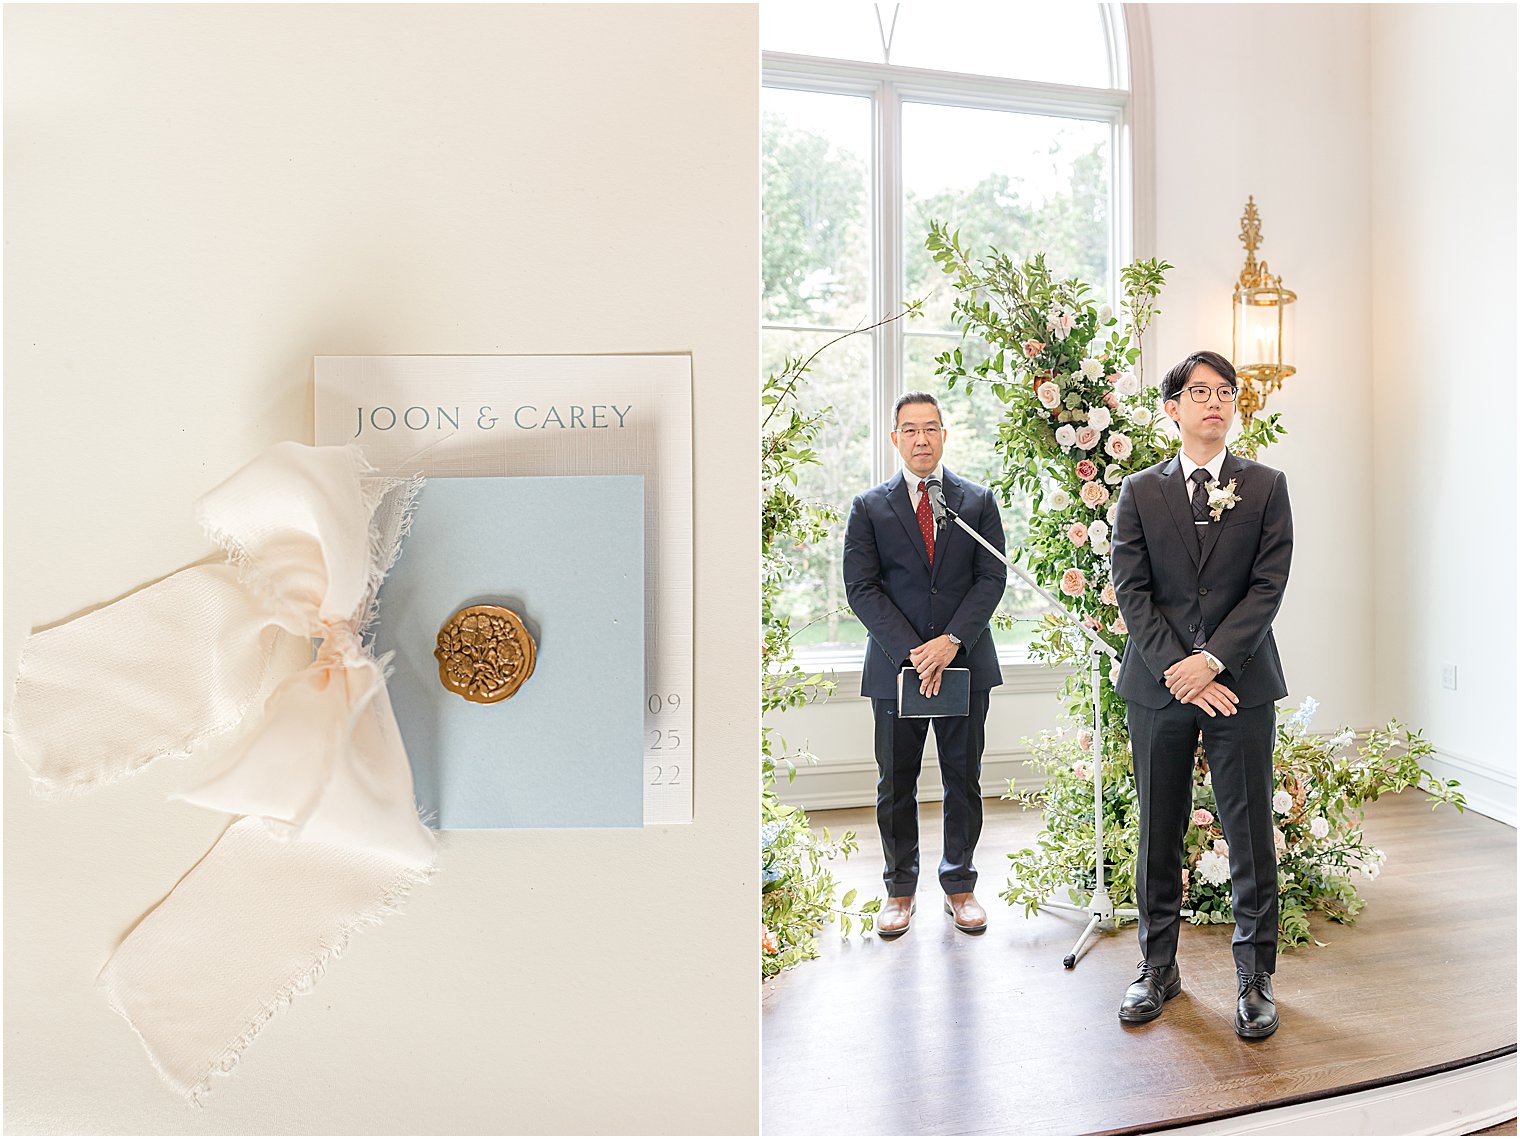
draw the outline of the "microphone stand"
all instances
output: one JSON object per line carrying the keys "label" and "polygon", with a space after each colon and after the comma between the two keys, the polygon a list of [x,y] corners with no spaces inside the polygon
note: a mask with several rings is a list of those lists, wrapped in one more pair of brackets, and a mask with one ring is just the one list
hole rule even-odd
{"label": "microphone stand", "polygon": [[1094,631],[1081,622],[1063,602],[1039,585],[1027,572],[1015,565],[944,502],[942,487],[936,485],[931,488],[931,506],[942,508],[944,517],[950,519],[1056,609],[1070,618],[1090,641],[1093,713],[1093,766],[1095,867],[1096,883],[1090,903],[1085,907],[1062,901],[1048,900],[1042,903],[1042,908],[1067,910],[1089,914],[1089,921],[1070,952],[1063,959],[1063,967],[1073,969],[1078,956],[1104,922],[1116,925],[1116,919],[1138,919],[1138,910],[1131,908],[1115,909],[1108,893],[1104,874],[1102,726],[1100,688],[1103,678],[1102,662],[1105,655],[1116,662],[1118,652]]}

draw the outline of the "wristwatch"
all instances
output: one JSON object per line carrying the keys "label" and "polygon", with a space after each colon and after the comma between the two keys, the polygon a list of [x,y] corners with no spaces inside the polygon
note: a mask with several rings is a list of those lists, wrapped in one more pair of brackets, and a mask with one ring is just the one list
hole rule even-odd
{"label": "wristwatch", "polygon": [[952,633],[946,633],[947,637],[954,645],[959,646],[963,643],[959,637]]}
{"label": "wristwatch", "polygon": [[1205,657],[1205,662],[1214,674],[1217,675],[1223,670],[1223,664],[1211,654],[1201,648],[1196,651]]}

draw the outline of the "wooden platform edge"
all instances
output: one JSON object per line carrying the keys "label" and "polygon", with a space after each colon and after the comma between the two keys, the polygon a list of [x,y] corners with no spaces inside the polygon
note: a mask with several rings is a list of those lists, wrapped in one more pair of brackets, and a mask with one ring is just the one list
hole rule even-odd
{"label": "wooden platform edge", "polygon": [[1367,1135],[1465,1135],[1513,1118],[1516,1113],[1517,1062],[1515,1044],[1395,1076],[1349,1085],[1329,1095],[1288,1097],[1265,1103],[1245,1113],[1211,1113],[1098,1134],[1195,1134],[1240,1135],[1270,1134]]}

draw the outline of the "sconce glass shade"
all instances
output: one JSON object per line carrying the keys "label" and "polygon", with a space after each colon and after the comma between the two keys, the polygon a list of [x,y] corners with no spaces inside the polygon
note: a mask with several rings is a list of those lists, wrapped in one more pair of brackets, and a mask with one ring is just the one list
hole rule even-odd
{"label": "sconce glass shade", "polygon": [[1294,373],[1294,292],[1278,287],[1237,288],[1234,295],[1232,358],[1238,373],[1244,378],[1275,383]]}

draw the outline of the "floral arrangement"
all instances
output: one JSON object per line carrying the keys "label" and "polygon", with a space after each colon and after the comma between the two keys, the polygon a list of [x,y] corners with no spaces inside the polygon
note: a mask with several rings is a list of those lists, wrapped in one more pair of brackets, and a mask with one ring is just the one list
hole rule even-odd
{"label": "floral arrangement", "polygon": [[[842,336],[825,344],[809,357],[787,358],[780,373],[767,376],[762,389],[761,475],[762,479],[761,588],[762,651],[761,714],[803,706],[835,687],[821,674],[807,674],[794,660],[790,619],[776,604],[795,565],[783,553],[788,546],[822,540],[839,513],[831,507],[802,499],[796,491],[801,468],[817,462],[815,442],[832,415],[831,408],[804,415],[799,406],[799,391],[812,361]],[[802,808],[782,804],[774,786],[780,768],[792,779],[798,763],[814,761],[805,750],[792,750],[767,726],[761,726],[761,972],[765,978],[818,955],[816,936],[825,924],[837,921],[846,937],[858,924],[863,932],[872,930],[880,898],[858,905],[854,889],[836,900],[837,884],[826,864],[858,849],[854,833],[814,835]],[[922,303],[916,301],[888,321],[918,314]]]}
{"label": "floral arrangement", "polygon": [[[1004,469],[990,481],[1006,504],[1019,492],[1031,498],[1030,535],[1016,554],[1034,578],[1062,597],[1081,623],[1121,654],[1128,633],[1118,609],[1109,556],[1118,488],[1124,476],[1173,455],[1177,442],[1161,425],[1157,390],[1144,381],[1142,341],[1170,265],[1160,260],[1137,261],[1121,270],[1121,311],[1095,301],[1087,284],[1053,276],[1040,254],[1021,264],[996,250],[974,258],[949,228],[935,221],[926,240],[930,254],[955,284],[954,318],[965,334],[985,340],[991,353],[969,368],[959,347],[936,357],[937,372],[950,385],[984,383],[1007,408],[996,434]],[[1280,937],[1291,945],[1309,940],[1307,914],[1313,910],[1349,922],[1362,905],[1349,881],[1351,872],[1369,873],[1382,857],[1365,842],[1353,813],[1383,792],[1419,785],[1439,801],[1464,806],[1455,784],[1441,784],[1418,762],[1434,749],[1395,722],[1369,736],[1354,761],[1339,758],[1351,738],[1345,731],[1322,745],[1303,732],[1314,709],[1309,705],[1283,723],[1274,755],[1280,785],[1292,804],[1281,816]],[[1034,763],[1048,773],[1043,792],[1007,796],[1044,809],[1044,827],[1036,847],[1009,855],[1014,876],[1002,897],[1031,911],[1063,889],[1085,904],[1095,886],[1091,729],[1085,725],[1072,735],[1060,730],[1033,743]],[[1114,690],[1116,662],[1099,694],[1104,750],[1105,879],[1116,906],[1132,906],[1138,825],[1124,703]],[[1206,759],[1200,754],[1194,789],[1196,811],[1187,836],[1189,899],[1195,921],[1230,921],[1227,852],[1215,817]],[[1028,648],[1032,660],[1077,666],[1059,693],[1069,717],[1078,724],[1092,723],[1088,638],[1067,619],[1050,613]],[[1250,457],[1283,434],[1276,414],[1257,418],[1229,446]],[[1208,490],[1215,518],[1240,501],[1233,484]],[[1396,732],[1403,732],[1402,752],[1391,758]]]}
{"label": "floral arrangement", "polygon": [[[1356,889],[1357,877],[1375,880],[1386,858],[1383,852],[1368,842],[1363,830],[1363,807],[1380,796],[1418,786],[1426,791],[1430,802],[1466,807],[1455,780],[1441,783],[1421,765],[1435,749],[1418,733],[1393,720],[1352,748],[1356,735],[1345,726],[1329,737],[1307,732],[1318,705],[1312,698],[1279,721],[1274,750],[1274,834],[1279,864],[1279,938],[1282,945],[1324,944],[1311,936],[1308,918],[1311,911],[1350,925],[1364,904]],[[1009,854],[1013,876],[1000,896],[1032,913],[1050,897],[1062,895],[1085,907],[1095,887],[1091,740],[1059,728],[1032,742],[1035,764],[1047,774],[1044,790],[1005,795],[1029,806],[1043,806],[1045,827],[1038,846]],[[1194,808],[1184,840],[1184,912],[1194,924],[1233,923],[1227,844],[1218,821],[1208,760],[1201,747],[1195,757]],[[1133,904],[1138,816],[1127,746],[1104,763],[1105,879],[1116,906]]]}

